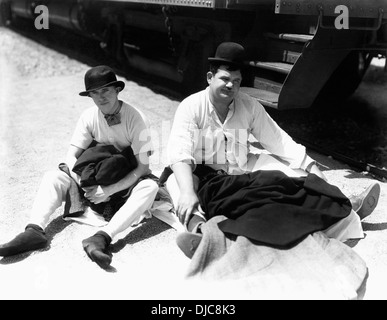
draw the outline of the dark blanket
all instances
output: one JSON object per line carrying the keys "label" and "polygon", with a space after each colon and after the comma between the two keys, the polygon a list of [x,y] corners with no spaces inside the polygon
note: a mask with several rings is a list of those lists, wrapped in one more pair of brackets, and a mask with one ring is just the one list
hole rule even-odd
{"label": "dark blanket", "polygon": [[217,216],[224,216],[229,218],[219,223],[219,227],[224,233],[239,236],[244,236],[259,243],[281,248],[289,248],[300,242],[310,234],[326,229],[350,214],[351,210],[351,204],[348,198],[335,186],[329,184],[314,174],[310,174],[306,177],[300,178],[290,178],[279,171],[258,171],[252,173],[234,176],[214,174],[211,178],[202,180],[198,194],[201,206],[206,213],[208,219]]}

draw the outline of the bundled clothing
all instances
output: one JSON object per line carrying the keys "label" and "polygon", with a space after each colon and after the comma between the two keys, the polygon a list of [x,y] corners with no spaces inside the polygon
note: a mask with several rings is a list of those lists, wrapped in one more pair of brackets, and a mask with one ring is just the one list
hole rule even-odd
{"label": "bundled clothing", "polygon": [[75,173],[81,177],[80,186],[83,187],[100,185],[102,186],[114,184],[120,180],[137,167],[137,161],[130,146],[127,147],[121,152],[112,145],[95,145],[85,150],[77,160],[72,170]]}
{"label": "bundled clothing", "polygon": [[[98,145],[94,141],[89,148],[83,152],[74,165],[73,171],[81,177],[80,186],[72,179],[71,185],[67,192],[63,217],[79,217],[84,213],[86,205],[103,216],[106,221],[110,221],[112,217],[123,205],[127,200],[130,195],[131,190],[141,181],[149,178],[157,182],[157,177],[151,174],[140,178],[131,188],[123,190],[113,195],[108,202],[96,204],[89,201],[83,196],[84,194],[82,187],[101,185],[102,186],[116,183],[137,167],[137,161],[130,146],[126,148],[121,152],[111,145]],[[68,166],[62,162],[58,168],[66,173],[71,177]]]}

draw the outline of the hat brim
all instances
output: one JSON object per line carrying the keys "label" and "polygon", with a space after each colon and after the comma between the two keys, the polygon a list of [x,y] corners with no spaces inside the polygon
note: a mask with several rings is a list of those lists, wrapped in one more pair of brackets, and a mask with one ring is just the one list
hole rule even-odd
{"label": "hat brim", "polygon": [[246,65],[243,61],[241,62],[237,62],[225,59],[219,58],[208,58],[208,61],[228,65],[239,67],[242,67]]}
{"label": "hat brim", "polygon": [[122,81],[114,81],[112,82],[111,82],[99,87],[84,91],[79,93],[80,96],[89,96],[89,93],[96,90],[100,90],[99,89],[111,86],[119,87],[121,90],[119,91],[122,91],[125,87],[125,83]]}

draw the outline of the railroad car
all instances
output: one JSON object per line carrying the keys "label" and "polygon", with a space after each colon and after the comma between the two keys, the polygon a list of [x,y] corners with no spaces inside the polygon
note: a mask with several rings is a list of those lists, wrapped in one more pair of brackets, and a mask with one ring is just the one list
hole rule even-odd
{"label": "railroad car", "polygon": [[38,17],[37,7],[42,5],[48,8],[50,25],[56,25],[92,38],[98,41],[103,49],[121,63],[136,68],[145,73],[169,80],[187,94],[205,87],[205,76],[208,66],[207,57],[213,55],[218,44],[224,41],[234,41],[243,44],[247,51],[247,63],[242,90],[259,100],[265,106],[282,110],[296,108],[309,108],[323,92],[338,99],[348,97],[358,86],[373,57],[385,57],[387,46],[387,2],[382,0],[173,0],[1,0],[2,23],[9,24],[18,19],[28,19],[32,21]]}

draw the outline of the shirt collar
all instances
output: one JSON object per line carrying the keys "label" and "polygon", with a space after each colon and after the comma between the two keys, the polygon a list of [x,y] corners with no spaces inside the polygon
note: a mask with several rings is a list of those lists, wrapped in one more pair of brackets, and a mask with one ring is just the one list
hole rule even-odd
{"label": "shirt collar", "polygon": [[[216,112],[215,108],[210,99],[209,92],[209,87],[207,87],[206,92],[207,99],[210,111],[211,114],[216,113]],[[229,108],[229,113],[230,111],[232,115],[233,114],[235,109],[235,102],[236,96],[233,101],[231,103],[228,108]]]}

